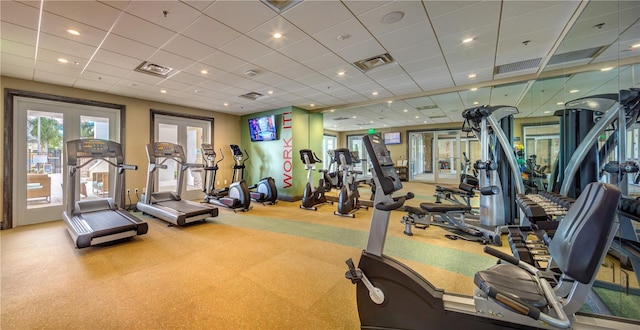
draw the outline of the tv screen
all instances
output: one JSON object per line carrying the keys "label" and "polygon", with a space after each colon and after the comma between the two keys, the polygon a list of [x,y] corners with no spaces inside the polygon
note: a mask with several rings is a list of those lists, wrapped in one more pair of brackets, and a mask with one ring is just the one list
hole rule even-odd
{"label": "tv screen", "polygon": [[275,115],[268,116],[252,118],[248,120],[249,127],[251,140],[252,142],[261,141],[268,141],[277,140],[277,134],[276,128]]}
{"label": "tv screen", "polygon": [[390,133],[384,133],[384,142],[386,145],[401,144],[401,133],[399,132],[392,132]]}

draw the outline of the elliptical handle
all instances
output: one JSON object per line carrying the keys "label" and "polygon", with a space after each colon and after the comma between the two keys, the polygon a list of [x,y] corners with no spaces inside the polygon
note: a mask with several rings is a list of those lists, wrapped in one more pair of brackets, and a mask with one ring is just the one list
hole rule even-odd
{"label": "elliptical handle", "polygon": [[244,153],[246,156],[247,157],[243,159],[242,161],[243,165],[249,158],[249,153],[245,150],[247,149],[244,149]]}
{"label": "elliptical handle", "polygon": [[314,153],[316,152],[312,152],[313,155],[315,159],[315,162],[320,163],[322,163],[322,160]]}
{"label": "elliptical handle", "polygon": [[222,161],[224,160],[224,154],[221,148],[219,148],[220,153],[221,157],[220,160],[219,160],[215,163],[216,165]]}
{"label": "elliptical handle", "polygon": [[520,261],[519,259],[507,254],[500,251],[487,246],[485,246],[483,251],[486,253],[505,261],[509,262],[511,264],[515,265],[519,265]]}

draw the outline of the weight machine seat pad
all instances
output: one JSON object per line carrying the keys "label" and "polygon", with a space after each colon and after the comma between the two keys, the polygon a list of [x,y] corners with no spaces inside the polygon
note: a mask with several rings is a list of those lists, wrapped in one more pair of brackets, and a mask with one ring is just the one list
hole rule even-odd
{"label": "weight machine seat pad", "polygon": [[473,209],[470,206],[466,205],[443,204],[441,203],[421,203],[420,208],[425,211],[432,213],[436,213],[459,212],[469,212]]}
{"label": "weight machine seat pad", "polygon": [[408,213],[415,214],[421,216],[427,215],[427,212],[419,208],[410,206],[404,206],[404,211]]}
{"label": "weight machine seat pad", "polygon": [[488,293],[491,287],[513,298],[518,299],[540,309],[544,309],[548,304],[541,289],[531,274],[525,270],[517,266],[510,264],[498,264],[490,268],[477,272],[474,277],[474,284],[484,292]]}

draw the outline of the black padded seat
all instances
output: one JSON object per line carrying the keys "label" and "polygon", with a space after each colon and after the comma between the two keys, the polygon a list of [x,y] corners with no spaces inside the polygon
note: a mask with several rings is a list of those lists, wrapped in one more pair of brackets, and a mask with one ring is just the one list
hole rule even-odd
{"label": "black padded seat", "polygon": [[[467,197],[473,197],[476,195],[475,194],[472,189],[471,191],[470,191],[457,188],[438,186],[436,186],[436,190],[437,192],[446,193],[451,193],[464,196]],[[470,185],[465,184],[463,185],[468,186]],[[463,184],[459,184],[462,186]]]}
{"label": "black padded seat", "polygon": [[539,309],[543,309],[547,306],[547,302],[541,289],[530,273],[523,269],[509,264],[498,264],[486,270],[477,272],[474,277],[474,281],[475,285],[488,295],[492,289],[500,292],[511,297],[522,301]]}
{"label": "black padded seat", "polygon": [[421,209],[426,210],[424,211],[435,213],[458,212],[469,212],[473,209],[467,205],[461,205],[434,203],[421,203],[420,205]]}
{"label": "black padded seat", "polygon": [[427,215],[427,212],[419,208],[410,206],[404,206],[404,211],[410,213],[418,215]]}

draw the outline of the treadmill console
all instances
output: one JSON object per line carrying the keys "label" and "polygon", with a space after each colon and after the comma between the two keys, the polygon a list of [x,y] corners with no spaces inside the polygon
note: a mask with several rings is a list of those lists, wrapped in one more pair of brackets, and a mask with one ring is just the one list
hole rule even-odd
{"label": "treadmill console", "polygon": [[175,144],[168,142],[157,142],[152,144],[153,146],[154,155],[157,157],[181,157],[184,153],[181,145]]}
{"label": "treadmill console", "polygon": [[71,164],[77,164],[77,158],[84,158],[99,159],[108,158],[116,158],[118,163],[122,163],[123,156],[120,144],[112,141],[97,139],[78,139],[78,140],[67,141],[68,163]]}
{"label": "treadmill console", "polygon": [[363,141],[371,162],[373,171],[375,175],[378,179],[385,194],[390,194],[395,191],[402,189],[402,183],[395,169],[393,161],[390,156],[390,153],[385,144],[381,136],[377,135],[364,135]]}

